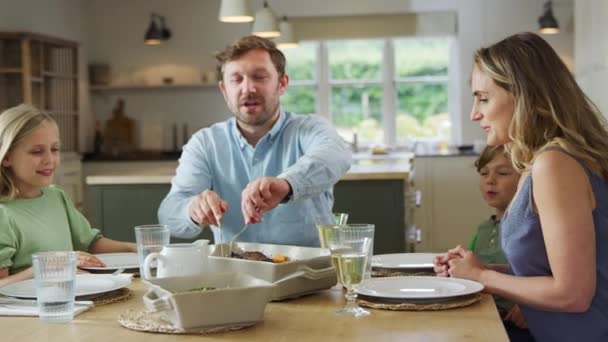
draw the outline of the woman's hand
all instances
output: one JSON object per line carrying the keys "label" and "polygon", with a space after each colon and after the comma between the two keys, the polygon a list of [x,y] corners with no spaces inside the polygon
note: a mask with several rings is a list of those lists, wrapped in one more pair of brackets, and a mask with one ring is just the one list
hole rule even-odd
{"label": "woman's hand", "polygon": [[505,321],[509,321],[511,322],[517,327],[521,329],[527,329],[527,323],[522,313],[521,312],[519,305],[515,304],[509,311],[505,317],[504,318]]}
{"label": "woman's hand", "polygon": [[106,266],[103,262],[93,255],[85,252],[78,251],[77,254],[77,266],[80,267],[104,267]]}
{"label": "woman's hand", "polygon": [[447,272],[451,278],[452,277],[474,280],[475,281],[479,281],[482,272],[485,268],[483,264],[479,261],[477,257],[473,252],[462,247],[458,246],[447,253],[456,255],[456,257],[451,258],[448,262],[448,267]]}

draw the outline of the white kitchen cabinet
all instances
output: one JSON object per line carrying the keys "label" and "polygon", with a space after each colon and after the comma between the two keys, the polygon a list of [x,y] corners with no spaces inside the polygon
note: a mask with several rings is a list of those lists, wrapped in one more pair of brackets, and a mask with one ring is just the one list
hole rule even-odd
{"label": "white kitchen cabinet", "polygon": [[62,153],[61,164],[56,173],[55,184],[62,188],[67,195],[73,202],[76,207],[77,208],[82,211],[84,206],[83,182],[82,169],[82,164],[79,153]]}
{"label": "white kitchen cabinet", "polygon": [[479,190],[479,179],[474,164],[477,156],[438,156],[436,157],[416,157],[414,163],[415,174],[414,186],[422,192],[422,199],[420,207],[415,210],[414,223],[420,231],[421,240],[414,249],[418,252],[443,252],[459,244],[466,245],[479,224],[493,213],[493,209],[485,203]]}

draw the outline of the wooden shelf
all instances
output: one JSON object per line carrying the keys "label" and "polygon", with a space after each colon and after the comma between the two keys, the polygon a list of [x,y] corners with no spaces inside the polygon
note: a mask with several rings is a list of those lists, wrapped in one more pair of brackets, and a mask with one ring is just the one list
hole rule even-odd
{"label": "wooden shelf", "polygon": [[4,68],[0,67],[0,73],[4,74],[7,73],[21,73],[22,71],[22,69],[20,68]]}
{"label": "wooden shelf", "polygon": [[93,92],[104,92],[127,91],[135,91],[156,90],[175,89],[173,90],[186,89],[213,89],[211,88],[219,89],[217,83],[194,83],[192,84],[172,84],[164,85],[166,84],[148,85],[115,85],[101,86],[91,85],[89,89]]}
{"label": "wooden shelf", "polygon": [[24,32],[0,32],[0,60],[5,62],[0,65],[0,74],[2,81],[0,88],[0,108],[8,108],[22,103],[26,103],[42,109],[49,109],[49,113],[55,117],[59,130],[62,143],[62,151],[78,151],[79,103],[79,95],[78,44],[60,39]]}
{"label": "wooden shelf", "polygon": [[72,74],[59,73],[55,72],[45,71],[43,73],[44,78],[45,77],[61,78],[68,79],[76,79],[78,75]]}

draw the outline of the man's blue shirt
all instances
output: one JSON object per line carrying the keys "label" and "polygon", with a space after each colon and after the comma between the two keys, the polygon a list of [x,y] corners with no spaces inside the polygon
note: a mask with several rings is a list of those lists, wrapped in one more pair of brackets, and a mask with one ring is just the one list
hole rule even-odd
{"label": "man's blue shirt", "polygon": [[[223,237],[226,242],[245,225],[241,210],[241,193],[250,182],[261,177],[278,177],[286,179],[292,187],[293,196],[289,202],[282,204],[264,214],[262,222],[252,225],[240,236],[239,241],[308,246],[319,246],[315,222],[322,217],[326,219],[332,217],[333,195],[333,186],[349,168],[351,163],[351,152],[330,123],[323,117],[316,115],[300,115],[281,111],[277,121],[268,133],[261,138],[255,147],[251,146],[241,134],[234,117],[228,120],[198,131],[184,147],[170,192],[161,204],[158,213],[160,222],[169,226],[173,236],[188,238],[195,237],[202,229],[190,219],[189,210],[190,204],[198,194],[208,189],[217,193],[220,198],[228,202],[229,208],[222,220]],[[219,229],[211,225],[216,243],[220,241]]]}

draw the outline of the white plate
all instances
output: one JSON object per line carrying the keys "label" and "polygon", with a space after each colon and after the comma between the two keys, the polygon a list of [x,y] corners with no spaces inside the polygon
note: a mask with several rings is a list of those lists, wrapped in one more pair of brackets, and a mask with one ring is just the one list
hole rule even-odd
{"label": "white plate", "polygon": [[[131,276],[123,275],[85,274],[76,274],[75,293],[76,296],[88,296],[100,294],[122,288],[128,286],[131,282]],[[34,279],[30,279],[8,285],[4,287],[0,288],[0,294],[13,297],[28,298],[36,298],[36,293]]]}
{"label": "white plate", "polygon": [[107,266],[103,267],[79,267],[87,270],[99,270],[108,271],[120,269],[134,269],[139,268],[138,257],[136,253],[106,253],[102,254],[95,254],[95,256],[103,262]]}
{"label": "white plate", "polygon": [[356,287],[356,292],[361,295],[378,298],[399,299],[442,299],[467,295],[476,293],[483,290],[483,285],[479,283],[465,279],[427,276],[404,276],[402,277],[395,277],[373,278],[365,281]]}
{"label": "white plate", "polygon": [[376,268],[393,269],[410,269],[433,268],[433,258],[443,254],[427,253],[399,253],[397,254],[392,254],[374,255],[372,258],[372,267]]}

